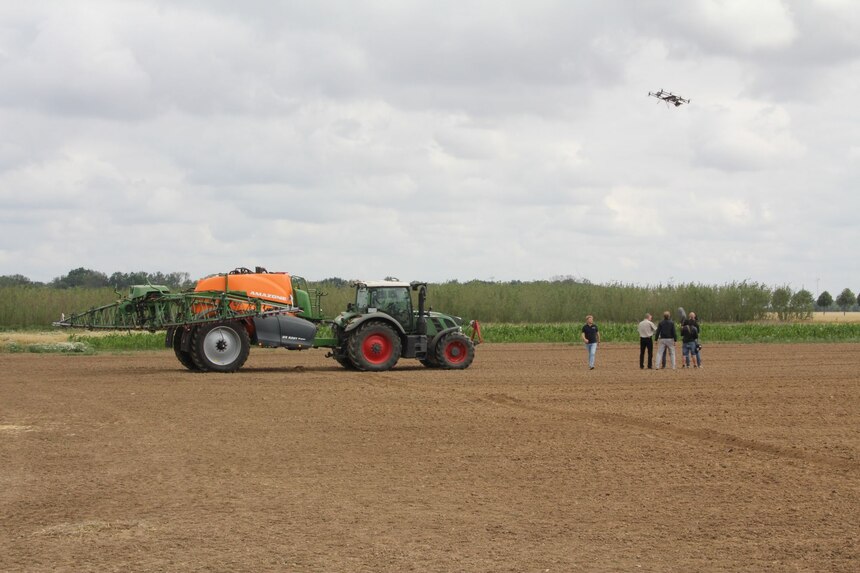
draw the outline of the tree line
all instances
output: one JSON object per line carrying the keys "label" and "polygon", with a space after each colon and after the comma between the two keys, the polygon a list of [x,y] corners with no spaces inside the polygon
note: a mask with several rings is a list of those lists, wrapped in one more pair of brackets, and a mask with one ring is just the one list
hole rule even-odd
{"label": "tree line", "polygon": [[856,296],[850,288],[846,288],[834,299],[828,291],[823,291],[814,302],[812,293],[804,289],[794,292],[788,287],[779,287],[773,290],[770,304],[772,312],[776,313],[779,319],[784,320],[794,318],[808,318],[803,309],[815,310],[824,312],[838,308],[845,312],[860,306],[860,291]]}
{"label": "tree line", "polygon": [[46,286],[52,288],[66,289],[73,288],[103,288],[108,287],[125,288],[133,285],[148,284],[164,285],[176,290],[181,290],[194,287],[196,281],[192,280],[188,272],[178,272],[164,273],[160,272],[150,273],[144,271],[134,272],[115,272],[110,275],[97,271],[81,267],[71,270],[67,274],[55,278],[47,283],[32,281],[28,278],[20,274],[0,276],[0,287],[7,286]]}
{"label": "tree line", "polygon": [[825,311],[832,308],[835,302],[836,306],[844,312],[851,309],[856,305],[860,308],[860,292],[855,296],[851,289],[845,288],[837,297],[834,302],[832,295],[827,291],[823,291],[819,296],[816,302],[817,307],[823,311]]}

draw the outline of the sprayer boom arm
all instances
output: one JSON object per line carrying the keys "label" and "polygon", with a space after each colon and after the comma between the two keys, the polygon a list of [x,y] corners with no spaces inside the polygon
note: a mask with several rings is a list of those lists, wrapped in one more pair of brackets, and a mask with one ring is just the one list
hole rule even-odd
{"label": "sprayer boom arm", "polygon": [[116,302],[66,317],[52,324],[56,327],[114,330],[162,330],[172,327],[271,315],[300,313],[301,309],[288,304],[252,297],[243,291],[203,291],[172,293],[154,286],[149,292],[131,294]]}

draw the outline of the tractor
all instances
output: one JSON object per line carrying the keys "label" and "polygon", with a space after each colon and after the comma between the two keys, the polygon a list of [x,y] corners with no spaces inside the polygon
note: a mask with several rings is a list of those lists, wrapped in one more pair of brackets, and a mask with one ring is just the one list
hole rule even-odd
{"label": "tractor", "polygon": [[[345,368],[366,371],[382,371],[391,369],[401,358],[415,358],[429,368],[467,369],[474,359],[475,345],[463,332],[461,318],[425,309],[427,284],[422,282],[385,281],[355,281],[355,302],[349,304],[346,311],[334,318],[332,325],[335,342],[332,349],[327,355],[332,357]],[[411,291],[417,292],[417,309],[413,307]],[[316,345],[323,346],[319,340]]]}

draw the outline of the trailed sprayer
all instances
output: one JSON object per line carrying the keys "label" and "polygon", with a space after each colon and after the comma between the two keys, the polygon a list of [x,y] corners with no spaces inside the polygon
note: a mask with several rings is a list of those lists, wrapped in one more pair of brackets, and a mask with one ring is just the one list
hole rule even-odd
{"label": "trailed sprayer", "polygon": [[[322,292],[309,287],[304,278],[283,272],[272,272],[258,266],[254,271],[243,267],[201,279],[192,291],[173,293],[166,287],[158,285],[138,285],[130,287],[127,294],[114,303],[62,318],[54,326],[95,330],[166,330],[166,345],[172,347],[178,360],[189,370],[203,372],[235,372],[246,362],[252,345],[293,350],[328,348],[328,355],[344,367],[364,371],[390,370],[401,358],[414,358],[430,368],[465,369],[473,362],[476,343],[480,341],[480,327],[476,320],[470,322],[472,338],[464,334],[461,318],[426,309],[427,283],[390,281],[354,281],[355,299],[344,312],[332,319],[324,318],[321,307]],[[417,294],[417,308],[413,308],[412,292]]]}

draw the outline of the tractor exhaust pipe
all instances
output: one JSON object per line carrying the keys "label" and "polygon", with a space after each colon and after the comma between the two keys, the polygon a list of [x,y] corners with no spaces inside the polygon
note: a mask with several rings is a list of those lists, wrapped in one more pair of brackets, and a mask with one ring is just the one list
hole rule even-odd
{"label": "tractor exhaust pipe", "polygon": [[425,335],[427,330],[425,311],[426,292],[427,288],[426,283],[416,282],[412,282],[410,285],[413,291],[418,291],[418,317],[416,327],[417,335]]}

